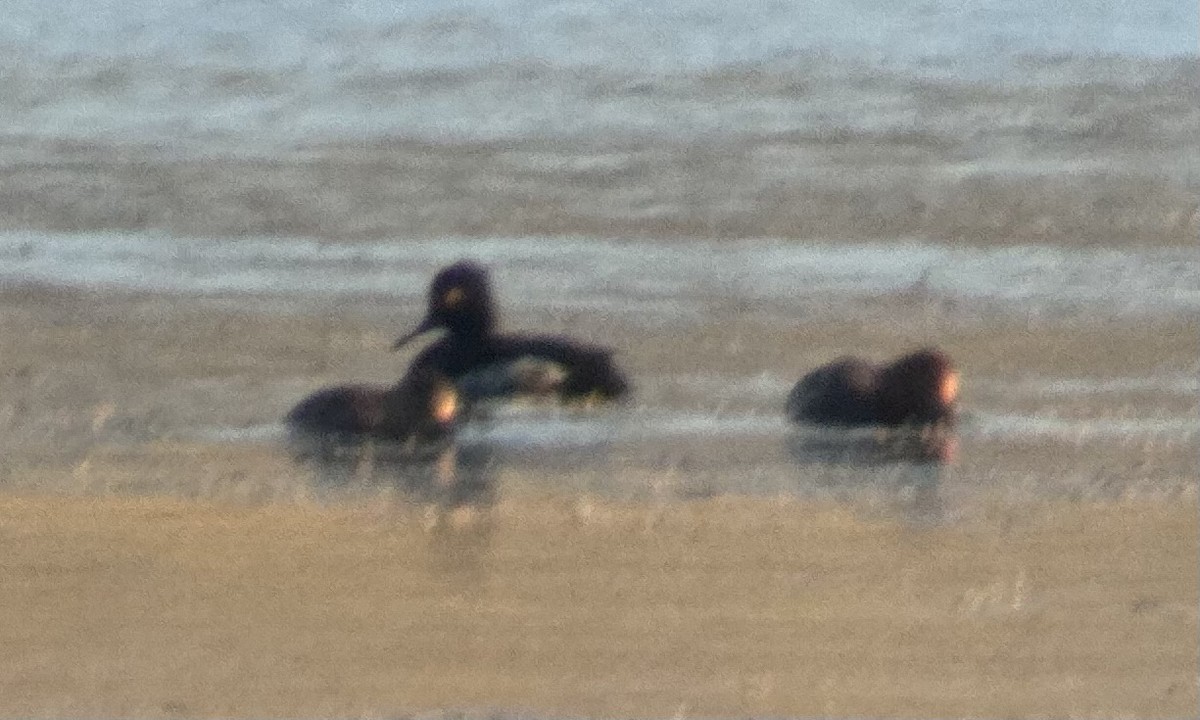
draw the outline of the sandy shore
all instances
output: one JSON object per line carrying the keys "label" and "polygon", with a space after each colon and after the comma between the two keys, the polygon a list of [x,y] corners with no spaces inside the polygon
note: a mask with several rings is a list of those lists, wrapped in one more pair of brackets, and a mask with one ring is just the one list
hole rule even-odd
{"label": "sandy shore", "polygon": [[1,501],[0,555],[6,580],[0,587],[0,715],[347,716],[457,709],[599,716],[798,716],[1181,717],[1196,705],[1197,529],[1194,507],[1131,503],[1107,506],[1050,505],[1034,511],[996,506],[988,519],[962,528],[917,528],[836,508],[782,501],[710,500],[660,508],[518,494],[488,510],[448,514],[382,502],[351,508],[298,504],[255,507],[162,499],[7,498]]}

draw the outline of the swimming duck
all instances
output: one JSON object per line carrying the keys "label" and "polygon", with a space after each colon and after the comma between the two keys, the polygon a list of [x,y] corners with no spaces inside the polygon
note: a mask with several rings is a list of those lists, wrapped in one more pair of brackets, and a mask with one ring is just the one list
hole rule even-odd
{"label": "swimming duck", "polygon": [[793,387],[786,404],[786,414],[793,422],[847,427],[872,425],[895,427],[912,424],[919,427],[952,424],[956,413],[959,376],[947,354],[935,348],[925,348],[907,354],[885,365],[877,364],[852,356],[842,357],[807,374]]}
{"label": "swimming duck", "polygon": [[419,336],[436,329],[445,330],[444,335],[417,355],[411,365],[412,371],[427,368],[452,379],[467,402],[520,395],[539,396],[557,396],[561,401],[619,399],[629,391],[629,382],[613,363],[610,349],[560,336],[498,333],[497,316],[487,270],[475,262],[464,260],[443,268],[436,275],[429,286],[426,316],[413,330],[396,341],[392,349],[400,349]]}
{"label": "swimming duck", "polygon": [[359,384],[339,385],[318,390],[298,403],[285,417],[293,445],[301,459],[311,457],[324,461],[338,455],[352,454],[367,443],[379,443],[387,446],[397,454],[414,458],[434,456],[451,441],[460,410],[459,394],[453,383],[435,372],[420,370],[408,374],[394,386]]}

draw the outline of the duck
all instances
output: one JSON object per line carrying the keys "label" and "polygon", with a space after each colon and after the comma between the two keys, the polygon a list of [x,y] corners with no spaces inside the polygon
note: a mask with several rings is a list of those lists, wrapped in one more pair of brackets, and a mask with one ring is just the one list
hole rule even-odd
{"label": "duck", "polygon": [[410,365],[410,372],[431,371],[452,379],[467,404],[488,400],[503,400],[519,397],[554,398],[561,402],[603,402],[623,399],[630,391],[630,384],[625,375],[613,362],[611,349],[563,336],[498,332],[498,315],[487,269],[473,260],[461,260],[439,270],[429,285],[425,315],[415,328],[394,342],[393,351],[403,348],[416,339],[437,329],[445,334],[416,354]]}
{"label": "duck", "polygon": [[939,348],[928,347],[909,352],[888,363],[874,363],[856,356],[843,356],[813,370],[801,378],[790,391],[785,408],[786,415],[794,423],[839,427],[879,426],[885,428],[951,426],[955,421],[959,388],[959,374],[948,354]]}
{"label": "duck", "polygon": [[461,411],[461,404],[456,386],[447,378],[432,371],[423,369],[408,373],[397,383],[391,386],[376,384],[343,384],[320,389],[301,400],[284,416],[290,440],[298,460],[330,461],[340,456],[356,456],[368,445],[377,445],[387,448],[393,457],[423,459],[439,455],[453,439]]}

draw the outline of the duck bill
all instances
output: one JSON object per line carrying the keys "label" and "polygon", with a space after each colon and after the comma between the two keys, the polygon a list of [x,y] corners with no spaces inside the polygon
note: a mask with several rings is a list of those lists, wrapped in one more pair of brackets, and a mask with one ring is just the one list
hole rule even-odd
{"label": "duck bill", "polygon": [[396,340],[392,346],[392,350],[399,350],[420,336],[438,327],[438,323],[433,317],[427,316],[414,330]]}

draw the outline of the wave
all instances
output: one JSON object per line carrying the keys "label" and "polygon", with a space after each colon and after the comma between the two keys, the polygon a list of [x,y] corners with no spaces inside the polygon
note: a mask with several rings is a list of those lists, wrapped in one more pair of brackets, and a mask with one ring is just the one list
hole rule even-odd
{"label": "wave", "polygon": [[553,6],[518,3],[369,2],[315,11],[304,2],[135,3],[120,10],[78,0],[28,1],[0,31],[0,112],[6,119],[0,138],[0,228],[76,232],[163,230],[180,236],[239,237],[270,235],[355,240],[395,237],[569,235],[662,238],[836,237],[879,240],[911,235],[952,243],[1191,244],[1196,236],[1200,59],[1177,7],[1079,8],[1072,24],[1044,23],[1044,3],[1007,3],[1005,13],[934,2],[886,13],[833,4],[805,13],[788,4],[747,7],[709,2]]}
{"label": "wave", "polygon": [[[953,306],[956,313],[999,313],[1021,318],[1194,316],[1200,309],[1200,253],[1195,249],[1124,250],[1104,248],[1064,249],[1036,246],[1000,247],[951,247],[908,239],[886,243],[795,243],[762,239],[732,243],[694,241],[674,244],[595,238],[503,238],[336,244],[292,238],[188,239],[152,234],[49,234],[23,233],[0,234],[0,282],[222,296],[246,295],[324,302],[331,297],[371,296],[418,302],[434,269],[463,255],[510,268],[505,283],[529,305],[598,311],[654,322],[664,317],[679,317],[706,307],[711,297],[786,310],[790,316],[803,315],[807,306],[882,296],[893,301]],[[563,297],[562,287],[573,287],[571,297]]]}

